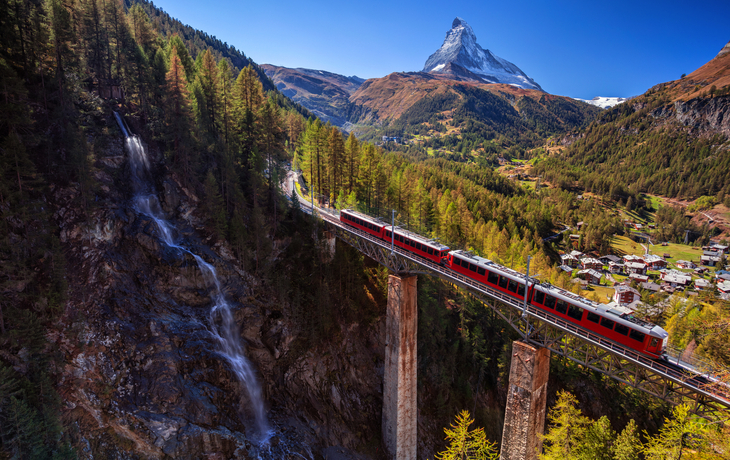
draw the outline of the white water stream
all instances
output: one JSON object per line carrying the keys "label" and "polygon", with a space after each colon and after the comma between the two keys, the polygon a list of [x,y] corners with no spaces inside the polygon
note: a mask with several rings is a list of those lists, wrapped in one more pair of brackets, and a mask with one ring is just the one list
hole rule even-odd
{"label": "white water stream", "polygon": [[194,257],[208,286],[212,288],[211,299],[213,303],[209,316],[209,329],[219,346],[219,352],[229,363],[233,371],[247,393],[256,426],[256,432],[253,440],[263,447],[272,435],[267,418],[261,389],[254,368],[245,356],[244,347],[240,339],[238,326],[234,319],[231,307],[226,299],[214,266],[206,262],[199,256],[175,242],[176,228],[166,220],[155,192],[150,173],[150,164],[145,147],[137,136],[129,136],[120,122],[126,136],[126,145],[129,153],[134,192],[134,207],[136,211],[153,219],[156,224],[160,237],[168,246],[187,253]]}

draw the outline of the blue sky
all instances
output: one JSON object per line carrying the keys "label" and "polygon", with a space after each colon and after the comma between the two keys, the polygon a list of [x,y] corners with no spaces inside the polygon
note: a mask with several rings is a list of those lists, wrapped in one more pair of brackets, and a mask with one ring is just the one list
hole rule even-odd
{"label": "blue sky", "polygon": [[427,58],[440,47],[454,18],[460,16],[471,25],[481,46],[514,63],[550,93],[574,97],[614,96],[627,97],[640,94],[656,84],[679,78],[682,73],[689,73],[713,58],[730,39],[730,0],[694,1],[593,0],[573,1],[558,0],[533,2],[471,0],[419,1],[366,1],[214,0],[155,0],[155,5],[186,24],[215,36],[242,51],[259,64],[267,63],[288,67],[303,67],[368,78],[381,77],[393,72],[421,70]]}

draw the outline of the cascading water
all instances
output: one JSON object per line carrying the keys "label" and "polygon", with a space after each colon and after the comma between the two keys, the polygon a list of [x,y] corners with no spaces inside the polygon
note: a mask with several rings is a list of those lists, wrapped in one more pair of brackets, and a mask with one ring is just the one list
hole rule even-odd
{"label": "cascading water", "polygon": [[231,307],[224,294],[214,267],[195,254],[175,242],[175,228],[166,219],[156,195],[150,173],[150,164],[146,150],[137,136],[129,135],[117,114],[117,119],[126,137],[126,145],[129,152],[134,194],[134,207],[136,211],[153,219],[156,224],[160,237],[168,246],[185,252],[194,257],[202,273],[207,285],[213,288],[211,298],[213,305],[209,315],[210,331],[219,345],[219,352],[229,363],[234,373],[245,389],[248,395],[256,425],[256,440],[262,447],[268,444],[268,440],[272,435],[266,415],[261,388],[257,380],[255,371],[245,355],[243,346],[238,335],[238,327],[234,319]]}

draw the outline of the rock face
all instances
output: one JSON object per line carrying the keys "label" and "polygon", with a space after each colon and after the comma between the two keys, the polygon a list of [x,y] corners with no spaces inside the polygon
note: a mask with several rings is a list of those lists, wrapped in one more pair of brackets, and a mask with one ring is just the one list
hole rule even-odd
{"label": "rock face", "polygon": [[177,240],[215,267],[238,322],[249,359],[257,369],[269,409],[268,414],[273,433],[268,445],[259,445],[254,433],[248,399],[209,332],[210,290],[192,255],[161,243],[154,222],[129,207],[126,162],[118,161],[120,146],[115,146],[116,155],[97,160],[97,179],[101,186],[93,209],[79,209],[77,187],[56,188],[52,195],[68,265],[69,298],[63,319],[51,338],[64,355],[60,392],[65,404],[64,419],[75,428],[72,435],[81,458],[127,459],[132,458],[240,458],[320,458],[322,449],[337,446],[340,458],[356,458],[352,450],[363,450],[363,443],[379,433],[383,348],[379,322],[366,327],[350,323],[348,334],[309,350],[293,346],[302,332],[292,319],[287,305],[280,302],[240,266],[225,243],[210,248],[197,236],[205,234],[197,215],[197,197],[161,166],[159,155],[154,169],[161,172],[159,200],[179,232]]}
{"label": "rock face", "polygon": [[676,121],[689,128],[696,134],[703,136],[710,136],[720,133],[730,138],[730,95],[711,98],[697,98],[686,101],[678,100],[672,105],[664,106],[654,110],[651,115],[657,119],[667,121]]}
{"label": "rock face", "polygon": [[478,43],[472,27],[461,18],[457,17],[453,22],[440,49],[430,56],[423,67],[423,72],[444,73],[460,79],[477,81],[489,83],[502,83],[509,84],[526,89],[534,89],[543,91],[541,87],[514,64],[495,55],[491,51],[483,49]]}

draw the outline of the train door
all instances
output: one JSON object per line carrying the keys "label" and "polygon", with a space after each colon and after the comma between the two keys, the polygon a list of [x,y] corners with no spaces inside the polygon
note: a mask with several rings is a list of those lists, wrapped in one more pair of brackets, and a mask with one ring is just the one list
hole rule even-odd
{"label": "train door", "polygon": [[652,354],[655,355],[659,355],[661,350],[662,340],[656,337],[648,336],[648,344],[646,350],[647,352]]}

